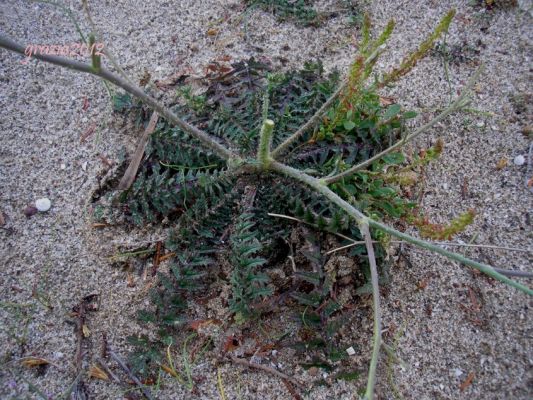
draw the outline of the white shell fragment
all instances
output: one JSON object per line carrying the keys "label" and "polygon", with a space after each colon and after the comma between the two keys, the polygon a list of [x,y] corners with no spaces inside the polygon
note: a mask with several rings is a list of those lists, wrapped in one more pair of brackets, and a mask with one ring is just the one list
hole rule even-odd
{"label": "white shell fragment", "polygon": [[51,207],[51,201],[47,198],[40,198],[35,201],[35,206],[39,212],[44,212],[48,211]]}
{"label": "white shell fragment", "polygon": [[524,164],[525,162],[525,157],[523,155],[519,155],[514,158],[514,164],[518,166],[520,166]]}
{"label": "white shell fragment", "polygon": [[355,355],[355,351],[353,347],[350,347],[346,349],[346,352],[349,353],[347,354],[351,356]]}

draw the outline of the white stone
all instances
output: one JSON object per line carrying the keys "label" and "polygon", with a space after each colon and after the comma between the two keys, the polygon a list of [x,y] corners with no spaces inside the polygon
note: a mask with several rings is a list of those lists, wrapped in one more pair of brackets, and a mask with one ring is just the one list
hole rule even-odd
{"label": "white stone", "polygon": [[83,162],[81,167],[83,171],[86,171],[87,169],[88,162],[86,161],[84,162]]}
{"label": "white stone", "polygon": [[65,170],[66,168],[66,164],[62,163],[60,166],[61,170]]}
{"label": "white stone", "polygon": [[351,356],[355,355],[355,351],[353,347],[352,346],[346,349],[347,354]]}
{"label": "white stone", "polygon": [[525,157],[523,155],[519,155],[515,157],[513,162],[514,162],[515,165],[520,166],[524,164],[525,162]]}
{"label": "white stone", "polygon": [[456,367],[453,371],[455,376],[457,377],[461,377],[459,376],[463,375],[463,371],[461,369],[457,368]]}
{"label": "white stone", "polygon": [[40,198],[35,201],[35,206],[40,212],[44,212],[48,211],[51,207],[51,201],[47,198]]}
{"label": "white stone", "polygon": [[482,121],[478,121],[480,122],[477,122],[476,126],[481,128],[482,127],[486,126],[484,125],[486,124]]}

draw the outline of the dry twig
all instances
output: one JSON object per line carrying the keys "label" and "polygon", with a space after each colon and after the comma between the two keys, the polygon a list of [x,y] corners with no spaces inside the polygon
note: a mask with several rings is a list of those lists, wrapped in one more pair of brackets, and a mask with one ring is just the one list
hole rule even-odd
{"label": "dry twig", "polygon": [[267,366],[259,364],[252,363],[243,359],[238,358],[234,356],[230,356],[230,360],[235,363],[241,365],[254,369],[258,369],[267,372],[276,376],[282,379],[282,380],[286,380],[292,383],[298,387],[305,390],[306,388],[304,385],[295,379],[277,370]]}

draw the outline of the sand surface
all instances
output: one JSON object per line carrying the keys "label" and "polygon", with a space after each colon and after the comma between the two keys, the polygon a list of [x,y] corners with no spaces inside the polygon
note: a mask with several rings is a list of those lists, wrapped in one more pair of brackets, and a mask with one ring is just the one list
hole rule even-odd
{"label": "sand surface", "polygon": [[[92,229],[89,199],[103,177],[131,153],[141,132],[129,121],[113,114],[105,86],[92,77],[39,62],[21,63],[22,57],[0,49],[0,208],[6,223],[0,228],[0,341],[1,347],[0,398],[43,398],[30,392],[31,383],[52,399],[60,399],[76,376],[73,360],[77,344],[70,310],[86,295],[99,293],[100,307],[87,318],[89,348],[82,367],[92,365],[98,355],[102,332],[120,356],[127,355],[126,336],[144,331],[134,320],[134,310],[149,303],[140,277],[134,286],[128,284],[128,272],[112,267],[106,258],[124,244],[146,241],[158,234],[148,230]],[[442,158],[427,169],[422,208],[437,222],[446,221],[473,207],[478,214],[474,224],[456,240],[532,250],[532,192],[526,187],[530,141],[522,132],[531,128],[531,65],[533,26],[527,0],[519,5],[488,10],[469,1],[368,1],[360,7],[371,14],[376,33],[393,17],[398,25],[378,69],[385,70],[419,43],[451,6],[458,10],[446,41],[457,52],[446,77],[442,57],[435,55],[424,59],[402,83],[385,94],[421,111],[420,123],[449,101],[450,88],[454,95],[482,62],[487,68],[475,91],[471,112],[454,115],[415,142],[411,148],[429,147],[439,136],[446,144]],[[379,364],[377,395],[378,399],[527,399],[533,397],[531,298],[444,259],[407,246],[394,250],[398,261],[392,269],[392,280],[383,292],[385,340],[392,345],[394,332],[399,332],[396,354],[403,364],[389,362],[385,353]],[[345,70],[357,48],[359,32],[342,17],[332,18],[318,28],[302,28],[290,22],[279,23],[272,15],[259,10],[246,13],[240,1],[130,1],[90,1],[96,24],[126,72],[137,81],[147,70],[155,81],[187,68],[200,75],[208,62],[229,54],[234,61],[252,56],[268,60],[281,69],[301,66],[307,60],[321,57],[327,69]],[[194,394],[167,376],[153,396],[160,399],[221,398],[217,386],[217,367],[228,399],[291,399],[285,385],[272,375],[206,359],[194,368],[194,374],[203,378]],[[11,1],[0,4],[0,29],[23,44],[65,44],[80,41],[70,20],[57,8],[28,1]],[[329,387],[315,387],[305,399],[353,399],[363,387],[370,352],[372,324],[370,302],[366,302],[350,331],[358,349],[357,362],[364,376],[354,383],[338,382]],[[525,271],[531,269],[531,253],[486,249],[458,249],[474,258],[496,266]],[[90,399],[124,399],[124,389],[115,384],[84,377]],[[27,218],[22,211],[40,197],[52,199],[52,210]],[[19,366],[22,357],[41,357],[53,362],[44,372]],[[78,1],[67,1],[85,33],[90,30]],[[312,378],[300,368],[284,371],[305,381]],[[321,10],[338,9],[342,2],[318,1]],[[518,154],[526,157],[525,165],[512,164]],[[96,129],[85,141],[79,140],[93,125]],[[499,170],[496,165],[504,158],[510,162]],[[115,164],[111,168],[102,161],[102,156]]]}

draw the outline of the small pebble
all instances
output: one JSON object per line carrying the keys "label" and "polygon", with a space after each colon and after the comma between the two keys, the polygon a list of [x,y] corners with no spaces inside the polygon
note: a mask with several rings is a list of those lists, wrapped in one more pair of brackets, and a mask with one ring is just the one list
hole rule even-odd
{"label": "small pebble", "polygon": [[51,207],[51,201],[47,198],[41,198],[35,201],[35,206],[39,212],[44,212],[48,211]]}
{"label": "small pebble", "polygon": [[61,170],[65,170],[66,168],[66,164],[62,163],[60,166]]}
{"label": "small pebble", "polygon": [[518,166],[520,166],[524,164],[525,162],[525,157],[523,155],[519,155],[514,158],[514,164]]}
{"label": "small pebble", "polygon": [[480,121],[476,123],[476,126],[481,128],[482,127],[486,126],[484,125],[486,124],[482,121]]}
{"label": "small pebble", "polygon": [[455,376],[458,377],[460,377],[463,373],[463,371],[458,368],[455,368],[453,371]]}
{"label": "small pebble", "polygon": [[349,353],[347,354],[351,356],[355,355],[355,351],[353,347],[350,347],[346,349],[346,352]]}
{"label": "small pebble", "polygon": [[38,212],[38,209],[36,207],[32,206],[27,206],[23,211],[25,216],[29,218],[30,217],[34,215]]}
{"label": "small pebble", "polygon": [[86,161],[84,162],[83,163],[81,167],[83,171],[86,171],[87,169],[88,162]]}

